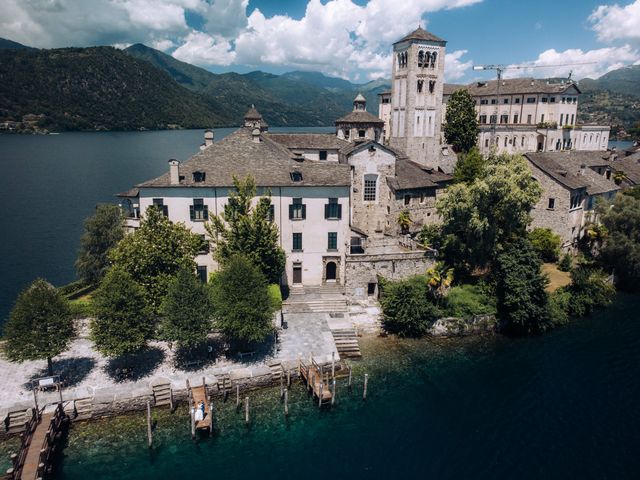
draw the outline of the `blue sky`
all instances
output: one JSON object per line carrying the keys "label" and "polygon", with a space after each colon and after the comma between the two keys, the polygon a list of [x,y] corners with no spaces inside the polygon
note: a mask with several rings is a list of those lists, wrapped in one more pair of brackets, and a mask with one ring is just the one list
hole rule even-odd
{"label": "blue sky", "polygon": [[98,45],[114,45],[120,47],[139,42],[155,47],[179,59],[217,72],[262,70],[277,73],[298,69],[317,71],[359,82],[389,76],[391,43],[420,24],[447,40],[446,75],[450,82],[466,82],[478,78],[471,65],[487,63],[520,64],[535,66],[591,62],[571,67],[543,68],[510,71],[510,75],[562,76],[573,70],[575,78],[596,77],[612,69],[640,62],[640,0],[615,2],[580,0],[522,2],[498,0],[4,0],[0,14],[0,36],[41,48]]}

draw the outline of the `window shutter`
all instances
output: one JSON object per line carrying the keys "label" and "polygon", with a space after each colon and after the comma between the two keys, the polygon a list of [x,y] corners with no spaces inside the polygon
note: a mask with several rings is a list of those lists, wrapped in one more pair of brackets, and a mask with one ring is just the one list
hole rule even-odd
{"label": "window shutter", "polygon": [[306,219],[306,204],[303,204],[302,207],[302,219]]}
{"label": "window shutter", "polygon": [[203,216],[204,220],[209,220],[208,207],[208,205],[203,205]]}
{"label": "window shutter", "polygon": [[324,207],[324,218],[327,219],[329,218],[329,214],[330,204],[325,204]]}
{"label": "window shutter", "polygon": [[342,206],[343,205],[339,204],[337,206],[337,218],[340,219],[342,218]]}
{"label": "window shutter", "polygon": [[289,219],[293,219],[294,217],[294,205],[292,204],[293,205],[289,205]]}
{"label": "window shutter", "polygon": [[189,206],[190,214],[190,220],[193,221],[195,220],[195,210],[193,205],[191,205]]}

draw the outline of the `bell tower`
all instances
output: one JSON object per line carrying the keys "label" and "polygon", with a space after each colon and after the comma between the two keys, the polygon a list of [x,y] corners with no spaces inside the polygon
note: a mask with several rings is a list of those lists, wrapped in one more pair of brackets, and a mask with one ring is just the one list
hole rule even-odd
{"label": "bell tower", "polygon": [[391,94],[390,145],[404,151],[412,161],[434,169],[440,166],[444,139],[441,131],[442,117],[442,103],[444,76],[444,62],[446,41],[419,27],[393,45],[392,89]]}

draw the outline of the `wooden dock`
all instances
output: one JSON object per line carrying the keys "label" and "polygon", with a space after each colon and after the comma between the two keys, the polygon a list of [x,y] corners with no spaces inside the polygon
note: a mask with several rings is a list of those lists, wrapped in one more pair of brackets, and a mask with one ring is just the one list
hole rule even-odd
{"label": "wooden dock", "polygon": [[58,404],[54,411],[38,415],[34,412],[32,419],[28,422],[26,430],[22,437],[22,442],[19,454],[12,457],[13,467],[6,471],[5,479],[13,480],[34,480],[45,477],[51,469],[51,464],[57,441],[61,437],[63,425],[67,418],[62,404]]}
{"label": "wooden dock", "polygon": [[[207,390],[204,376],[202,380],[202,385],[191,387],[187,379],[187,384],[189,399],[189,407],[191,419],[192,433],[192,437],[195,437],[196,430],[208,430],[210,435],[213,435],[212,405]],[[204,405],[204,416],[202,420],[195,420],[195,410],[198,409],[202,402]]]}
{"label": "wooden dock", "polygon": [[311,359],[310,363],[306,364],[301,360],[299,360],[299,364],[300,376],[306,384],[308,389],[312,392],[315,398],[318,399],[320,405],[327,403],[331,403],[333,395],[329,383],[329,373],[328,369],[325,376],[324,368]]}

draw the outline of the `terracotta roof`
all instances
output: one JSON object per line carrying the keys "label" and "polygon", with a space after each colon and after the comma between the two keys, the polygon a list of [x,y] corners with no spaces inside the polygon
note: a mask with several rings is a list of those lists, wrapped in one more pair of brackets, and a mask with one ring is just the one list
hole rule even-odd
{"label": "terracotta roof", "polygon": [[428,188],[433,188],[440,187],[439,183],[452,180],[452,177],[443,173],[437,171],[420,165],[407,159],[401,159],[396,162],[396,176],[387,180],[389,184],[395,191],[402,190]]}
{"label": "terracotta roof", "polygon": [[[547,94],[560,94],[564,93],[572,87],[576,89],[578,93],[582,93],[579,88],[575,83],[550,83],[545,80],[530,78],[517,78],[513,79],[505,79],[501,80],[500,91],[500,95],[525,94],[534,94],[538,93]],[[475,82],[465,85],[445,84],[443,88],[444,90],[444,95],[450,94],[459,89],[466,88],[472,96],[480,96],[495,95],[497,90],[497,80],[491,80],[489,81]]]}
{"label": "terracotta roof", "polygon": [[351,144],[345,140],[340,139],[333,133],[320,134],[316,133],[268,133],[266,137],[290,149],[315,149],[338,150]]}
{"label": "terracotta roof", "polygon": [[358,123],[381,124],[385,122],[378,117],[366,111],[359,110],[361,111],[353,111],[336,120],[335,124],[344,123]]}
{"label": "terracotta roof", "polygon": [[[171,185],[168,172],[156,178],[136,185],[141,188],[166,187],[233,187],[233,176],[243,178],[249,175],[253,176],[258,186],[266,187],[287,186],[350,186],[350,171],[348,166],[332,163],[293,160],[291,151],[271,139],[269,135],[261,134],[259,143],[254,142],[251,128],[241,128],[198,153],[179,166],[180,181],[179,185]],[[192,175],[195,171],[206,172],[205,181],[195,182]],[[294,182],[289,174],[294,171],[302,172],[302,181]]]}
{"label": "terracotta roof", "polygon": [[429,32],[425,30],[421,27],[418,28],[404,37],[398,41],[394,43],[394,45],[402,42],[414,40],[418,40],[438,42],[446,42],[446,41]]}

